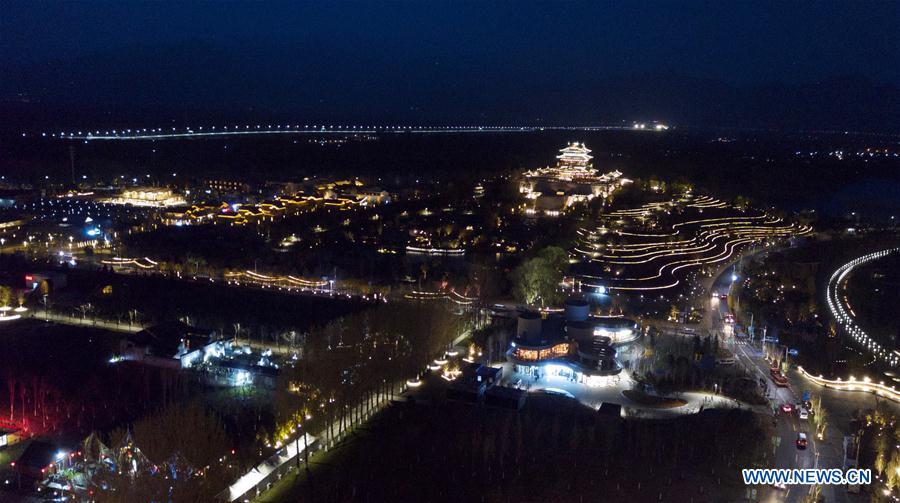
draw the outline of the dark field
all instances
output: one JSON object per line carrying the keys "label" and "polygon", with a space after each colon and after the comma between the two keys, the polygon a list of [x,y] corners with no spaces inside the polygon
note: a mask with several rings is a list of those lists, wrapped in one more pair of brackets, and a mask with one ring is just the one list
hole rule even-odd
{"label": "dark field", "polygon": [[900,348],[900,305],[900,258],[896,254],[862,266],[853,275],[849,283],[849,296],[850,304],[858,316],[859,323],[880,340],[885,341],[890,348]]}
{"label": "dark field", "polygon": [[453,401],[424,405],[396,404],[382,412],[335,451],[324,455],[319,463],[314,463],[312,475],[281,494],[267,494],[266,501],[376,502],[451,501],[658,501],[661,493],[664,501],[732,501],[743,493],[738,470],[764,458],[766,427],[750,412],[709,410],[699,415],[672,420],[623,422],[616,417],[604,417],[572,400],[550,396],[530,399],[523,411],[478,407]]}

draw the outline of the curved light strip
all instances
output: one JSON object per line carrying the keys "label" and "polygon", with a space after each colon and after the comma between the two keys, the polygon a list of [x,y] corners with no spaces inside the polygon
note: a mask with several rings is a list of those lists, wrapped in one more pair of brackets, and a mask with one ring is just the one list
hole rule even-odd
{"label": "curved light strip", "polygon": [[900,395],[894,386],[888,387],[883,382],[879,383],[874,383],[867,377],[862,380],[857,380],[851,376],[845,381],[839,378],[834,380],[825,379],[822,375],[814,376],[801,367],[797,367],[802,376],[816,384],[825,387],[845,391],[858,391],[869,392],[895,401],[900,402]]}
{"label": "curved light strip", "polygon": [[868,254],[857,258],[839,267],[831,276],[828,283],[826,293],[826,303],[831,314],[841,328],[854,339],[859,346],[873,357],[884,361],[893,367],[897,366],[900,361],[900,355],[895,351],[889,350],[873,339],[857,324],[852,311],[846,303],[846,298],[838,293],[847,277],[856,267],[898,252],[900,248],[892,248]]}

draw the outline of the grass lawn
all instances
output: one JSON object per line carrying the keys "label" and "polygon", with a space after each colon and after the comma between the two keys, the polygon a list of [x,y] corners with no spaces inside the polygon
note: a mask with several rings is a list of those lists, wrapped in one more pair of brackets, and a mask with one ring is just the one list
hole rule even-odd
{"label": "grass lawn", "polygon": [[682,406],[687,403],[685,400],[674,398],[661,397],[649,395],[632,390],[626,390],[622,392],[625,397],[635,402],[648,407],[661,408],[673,408]]}

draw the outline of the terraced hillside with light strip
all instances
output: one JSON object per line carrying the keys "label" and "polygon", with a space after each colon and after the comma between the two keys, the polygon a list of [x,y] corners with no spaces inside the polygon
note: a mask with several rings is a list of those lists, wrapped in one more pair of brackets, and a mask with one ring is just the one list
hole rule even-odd
{"label": "terraced hillside with light strip", "polygon": [[769,243],[810,233],[812,228],[785,221],[781,218],[758,210],[738,208],[726,202],[707,196],[686,196],[667,201],[647,203],[635,208],[618,209],[602,214],[596,225],[590,228],[583,227],[578,230],[578,241],[572,252],[574,280],[586,291],[639,292],[665,290],[679,286],[684,273],[691,269],[726,262],[744,249],[755,244]]}

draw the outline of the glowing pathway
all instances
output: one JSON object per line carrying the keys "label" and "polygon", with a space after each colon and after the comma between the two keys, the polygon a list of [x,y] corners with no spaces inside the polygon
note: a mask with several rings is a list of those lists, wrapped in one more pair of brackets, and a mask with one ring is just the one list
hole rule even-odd
{"label": "glowing pathway", "polygon": [[856,341],[860,346],[874,357],[883,361],[895,368],[900,361],[900,357],[896,351],[890,351],[870,337],[855,321],[855,315],[848,305],[846,296],[843,292],[846,288],[846,279],[856,267],[887,256],[900,251],[900,248],[893,248],[868,254],[857,258],[843,265],[832,274],[827,285],[826,299],[828,308],[840,327]]}
{"label": "glowing pathway", "polygon": [[308,434],[304,434],[305,438],[301,438],[299,442],[290,442],[285,448],[261,463],[242,476],[225,490],[217,496],[217,500],[232,502],[256,497],[258,488],[260,484],[287,464],[292,462],[296,456],[304,454],[304,445],[311,446],[315,442],[316,438]]}
{"label": "glowing pathway", "polygon": [[886,386],[883,381],[876,383],[872,382],[868,376],[860,380],[851,376],[844,380],[840,378],[832,379],[825,379],[822,375],[814,376],[801,367],[797,368],[803,377],[816,384],[827,388],[831,388],[843,391],[859,391],[868,393],[872,393],[896,402],[900,402],[900,393],[896,390],[896,386]]}

